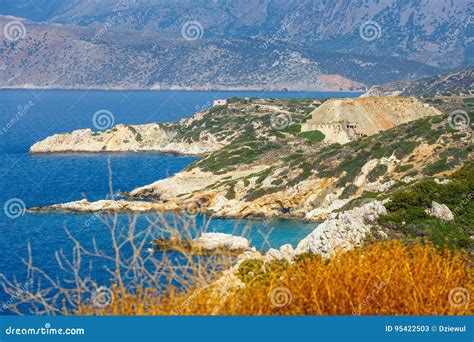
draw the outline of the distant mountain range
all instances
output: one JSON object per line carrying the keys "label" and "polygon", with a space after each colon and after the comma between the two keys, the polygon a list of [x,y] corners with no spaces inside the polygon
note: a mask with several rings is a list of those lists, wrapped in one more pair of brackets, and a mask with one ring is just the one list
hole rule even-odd
{"label": "distant mountain range", "polygon": [[371,87],[365,96],[390,96],[397,95],[422,97],[443,96],[453,96],[474,95],[474,67],[470,67],[459,71],[447,73],[437,76],[429,77],[417,80],[409,80],[389,83]]}
{"label": "distant mountain range", "polygon": [[[3,63],[0,67],[0,86],[20,87],[123,88],[197,89],[322,90],[356,90],[388,82],[430,76],[473,64],[472,20],[473,10],[469,0],[440,0],[435,3],[428,0],[338,0],[334,1],[316,0],[179,1],[148,0],[120,1],[71,0],[57,1],[2,0],[0,13],[24,17],[25,37],[17,42],[3,38],[0,42]],[[0,16],[1,27],[18,19]]]}

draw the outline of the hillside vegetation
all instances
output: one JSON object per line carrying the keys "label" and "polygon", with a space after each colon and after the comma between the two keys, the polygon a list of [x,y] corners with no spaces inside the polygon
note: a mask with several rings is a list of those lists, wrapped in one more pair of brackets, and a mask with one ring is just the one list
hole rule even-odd
{"label": "hillside vegetation", "polygon": [[328,261],[313,255],[303,255],[291,264],[279,260],[264,266],[262,262],[251,260],[240,265],[240,277],[245,286],[233,288],[224,294],[212,285],[195,288],[184,292],[169,287],[167,293],[157,297],[152,292],[140,291],[135,294],[122,294],[115,288],[116,298],[107,308],[98,308],[85,303],[74,313],[82,315],[98,314],[103,315],[134,315],[138,314],[155,315],[336,315],[464,315],[473,314],[472,306],[453,296],[452,290],[461,287],[472,293],[474,287],[472,270],[460,252],[440,251],[428,244],[405,245],[398,241],[388,241],[369,245],[343,254]]}
{"label": "hillside vegetation", "polygon": [[[302,132],[302,127],[311,117],[302,113],[279,129],[272,129],[270,117],[261,116],[242,126],[244,133],[224,147],[191,164],[183,171],[171,177],[137,189],[128,194],[133,197],[149,197],[162,202],[169,207],[185,207],[189,203],[198,203],[200,207],[216,216],[233,217],[283,217],[313,219],[324,218],[327,213],[341,208],[359,198],[384,198],[394,191],[426,177],[443,179],[472,157],[473,153],[471,130],[456,130],[449,125],[449,114],[430,116],[402,124],[393,128],[343,144],[331,144],[322,132]],[[474,113],[467,102],[466,107],[472,121]]]}

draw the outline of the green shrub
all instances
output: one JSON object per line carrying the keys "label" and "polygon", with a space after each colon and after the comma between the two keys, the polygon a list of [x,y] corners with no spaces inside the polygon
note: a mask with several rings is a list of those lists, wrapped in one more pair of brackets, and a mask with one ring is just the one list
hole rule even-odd
{"label": "green shrub", "polygon": [[413,164],[398,164],[395,169],[396,172],[401,173],[409,170],[413,168]]}
{"label": "green shrub", "polygon": [[340,198],[345,199],[346,199],[352,196],[356,193],[359,188],[355,185],[353,184],[351,184],[345,188],[340,197]]}
{"label": "green shrub", "polygon": [[286,128],[284,131],[295,135],[301,132],[301,124],[297,123],[295,123]]}
{"label": "green shrub", "polygon": [[[472,249],[473,244],[470,238],[474,224],[474,162],[468,162],[459,170],[449,177],[451,184],[438,184],[432,180],[426,180],[413,184],[409,188],[399,191],[392,195],[389,201],[385,206],[388,211],[388,215],[382,215],[379,219],[379,223],[387,227],[398,230],[409,236],[416,237],[422,236],[426,237],[439,246],[447,244],[452,247]],[[425,210],[431,206],[432,200],[447,205],[454,215],[454,221],[444,222],[426,214]]]}
{"label": "green shrub", "polygon": [[231,184],[226,193],[225,197],[229,200],[235,199],[236,194],[235,189],[235,183],[233,184]]}
{"label": "green shrub", "polygon": [[368,177],[368,181],[371,182],[375,182],[378,178],[382,176],[387,172],[388,168],[385,164],[380,164],[376,166],[369,172]]}
{"label": "green shrub", "polygon": [[322,141],[325,139],[325,135],[320,131],[316,130],[312,131],[301,132],[299,135],[307,140],[312,143],[314,143]]}

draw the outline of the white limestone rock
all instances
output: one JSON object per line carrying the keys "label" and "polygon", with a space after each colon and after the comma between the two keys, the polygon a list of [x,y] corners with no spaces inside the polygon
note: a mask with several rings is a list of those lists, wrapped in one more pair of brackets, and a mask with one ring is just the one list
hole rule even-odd
{"label": "white limestone rock", "polygon": [[426,210],[426,213],[429,215],[437,218],[444,221],[450,221],[454,220],[454,216],[450,209],[445,205],[432,201],[431,208]]}
{"label": "white limestone rock", "polygon": [[281,254],[286,261],[291,262],[293,259],[295,255],[295,252],[293,246],[290,244],[285,244],[281,246],[279,250]]}
{"label": "white limestone rock", "polygon": [[360,207],[347,211],[332,214],[311,233],[298,244],[295,253],[297,255],[304,253],[316,253],[328,259],[336,250],[347,250],[360,245],[371,231],[371,223],[374,223],[379,216],[387,213],[386,209],[380,201],[372,201]]}
{"label": "white limestone rock", "polygon": [[227,250],[233,252],[249,250],[250,243],[246,238],[229,234],[221,233],[203,233],[202,235],[192,240],[193,247],[206,251],[221,250]]}
{"label": "white limestone rock", "polygon": [[280,260],[284,259],[284,257],[282,253],[279,250],[272,248],[271,247],[263,257],[263,259],[264,263],[268,263],[274,260]]}
{"label": "white limestone rock", "polygon": [[443,185],[450,184],[451,182],[451,180],[447,179],[439,180],[441,179],[435,178],[434,181],[438,184]]}
{"label": "white limestone rock", "polygon": [[76,213],[99,213],[104,212],[108,213],[131,212],[145,212],[158,211],[162,209],[162,206],[156,203],[144,201],[111,200],[101,200],[93,202],[90,202],[86,199],[77,201],[69,202],[47,206],[29,208],[28,211],[33,212],[56,212],[60,211]]}

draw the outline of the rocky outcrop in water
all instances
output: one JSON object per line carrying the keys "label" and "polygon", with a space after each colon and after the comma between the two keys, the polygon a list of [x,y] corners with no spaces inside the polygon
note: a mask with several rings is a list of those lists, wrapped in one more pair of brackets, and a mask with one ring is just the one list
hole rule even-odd
{"label": "rocky outcrop in water", "polygon": [[228,252],[233,253],[242,253],[250,249],[250,243],[246,238],[223,233],[212,232],[210,233],[203,233],[199,236],[191,240],[187,240],[182,238],[175,238],[169,237],[160,239],[156,239],[152,241],[155,251],[177,250],[180,251],[194,253],[224,253]]}
{"label": "rocky outcrop in water", "polygon": [[30,153],[48,153],[87,152],[91,153],[104,152],[154,152],[175,154],[194,155],[209,153],[219,149],[224,145],[210,139],[204,138],[201,140],[190,142],[185,142],[177,137],[178,132],[173,129],[156,123],[151,124],[137,125],[132,126],[119,124],[112,128],[104,131],[93,131],[90,129],[82,129],[74,131],[70,133],[56,134],[34,144],[30,149]]}
{"label": "rocky outcrop in water", "polygon": [[163,210],[163,206],[156,203],[145,201],[108,200],[101,200],[93,202],[89,202],[86,198],[82,200],[46,206],[28,208],[29,212],[56,212],[60,211],[65,212],[81,214],[90,213],[110,213],[133,212],[147,212]]}

